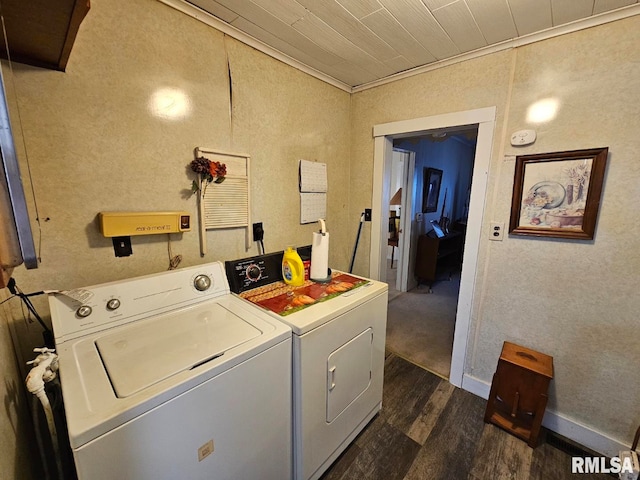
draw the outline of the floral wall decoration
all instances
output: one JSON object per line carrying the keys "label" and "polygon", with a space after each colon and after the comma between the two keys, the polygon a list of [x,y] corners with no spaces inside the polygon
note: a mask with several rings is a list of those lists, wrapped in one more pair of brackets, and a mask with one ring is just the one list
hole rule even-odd
{"label": "floral wall decoration", "polygon": [[219,184],[225,180],[227,171],[226,170],[226,165],[218,161],[212,161],[201,155],[191,162],[190,165],[191,170],[199,175],[199,180],[193,180],[191,188],[193,194],[200,191],[203,196],[208,185],[213,182]]}

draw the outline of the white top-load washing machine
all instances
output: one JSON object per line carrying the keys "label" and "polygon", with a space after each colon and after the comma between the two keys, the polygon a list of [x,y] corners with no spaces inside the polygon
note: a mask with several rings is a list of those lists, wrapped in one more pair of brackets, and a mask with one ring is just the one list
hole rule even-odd
{"label": "white top-load washing machine", "polygon": [[268,313],[291,327],[293,331],[294,456],[294,479],[299,480],[318,479],[382,407],[382,397],[385,341],[388,299],[387,284],[335,271],[329,283],[318,283],[307,280],[301,287],[291,287],[281,281],[282,252],[225,263],[232,291],[257,306],[256,310]]}
{"label": "white top-load washing machine", "polygon": [[70,442],[79,479],[262,479],[283,480],[291,477],[291,407],[291,331],[289,327],[254,308],[230,293],[224,270],[220,262],[94,286],[50,296],[50,306],[60,368],[60,376]]}

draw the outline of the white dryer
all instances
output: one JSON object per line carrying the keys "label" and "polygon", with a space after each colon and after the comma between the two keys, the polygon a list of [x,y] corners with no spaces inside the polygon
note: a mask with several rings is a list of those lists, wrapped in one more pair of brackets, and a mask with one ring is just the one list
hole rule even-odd
{"label": "white dryer", "polygon": [[262,479],[283,480],[291,477],[291,329],[230,294],[223,267],[219,262],[75,290],[50,296],[50,306],[60,368],[60,376],[70,442],[79,478],[92,480],[122,478],[143,479]]}
{"label": "white dryer", "polygon": [[321,284],[307,280],[302,287],[292,287],[283,283],[278,273],[282,257],[282,252],[225,263],[232,290],[256,306],[258,311],[266,312],[290,326],[293,332],[294,479],[299,480],[318,479],[381,408],[388,296],[387,284],[340,272],[333,272],[332,282]]}

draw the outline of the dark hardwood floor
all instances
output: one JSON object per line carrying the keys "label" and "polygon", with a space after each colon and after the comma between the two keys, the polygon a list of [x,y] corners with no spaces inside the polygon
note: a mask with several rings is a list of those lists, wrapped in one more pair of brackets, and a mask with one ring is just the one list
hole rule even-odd
{"label": "dark hardwood floor", "polygon": [[383,409],[320,479],[323,480],[398,480],[457,479],[482,480],[513,479],[536,480],[557,480],[583,478],[609,480],[613,477],[606,474],[571,474],[571,455],[545,442],[544,436],[536,449],[532,449],[523,441],[492,425],[482,422],[487,401],[466,391],[456,388],[446,381],[392,354],[386,354]]}

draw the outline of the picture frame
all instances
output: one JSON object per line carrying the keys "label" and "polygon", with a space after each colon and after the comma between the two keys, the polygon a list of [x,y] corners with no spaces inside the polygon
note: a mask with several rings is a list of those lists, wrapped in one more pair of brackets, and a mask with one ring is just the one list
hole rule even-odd
{"label": "picture frame", "polygon": [[423,171],[424,176],[423,191],[422,212],[427,213],[436,212],[438,207],[439,195],[442,179],[443,171],[438,169],[425,167]]}
{"label": "picture frame", "polygon": [[599,208],[608,153],[608,147],[518,156],[516,160],[509,232],[513,235],[589,240],[593,239]]}

